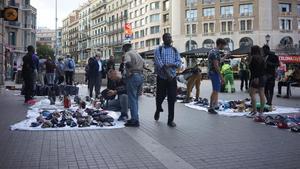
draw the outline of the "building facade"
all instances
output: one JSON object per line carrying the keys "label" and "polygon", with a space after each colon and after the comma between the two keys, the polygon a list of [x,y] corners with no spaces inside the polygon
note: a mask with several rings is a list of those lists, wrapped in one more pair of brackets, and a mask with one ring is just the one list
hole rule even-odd
{"label": "building facade", "polygon": [[94,0],[92,1],[91,2],[91,21],[90,19],[91,27],[91,38],[92,52],[92,56],[93,56],[97,53],[101,53],[105,59],[108,55],[108,50],[107,25],[107,1],[105,0]]}
{"label": "building facade", "polygon": [[65,56],[69,54],[69,17],[68,17],[64,19],[63,20],[62,35],[62,41],[61,39],[62,45],[62,55]]}
{"label": "building facade", "polygon": [[62,55],[62,28],[58,28],[57,31],[57,49],[56,53],[57,51],[56,55],[57,57],[61,57]]}
{"label": "building facade", "polygon": [[126,23],[128,23],[128,12],[129,4],[130,0],[108,0],[107,9],[107,27],[108,33],[107,31],[108,45],[108,55],[106,52],[106,56],[114,55],[117,60],[121,60],[122,52],[122,44],[125,39],[124,28]]}
{"label": "building facade", "polygon": [[[180,51],[184,51],[195,48],[206,47],[214,47],[217,38],[222,38],[226,39],[229,45],[228,46],[231,50],[236,49],[244,45],[259,45],[261,46],[267,43],[269,44],[272,49],[276,49],[281,45],[299,45],[300,35],[300,0],[242,0],[238,1],[232,0],[204,0],[200,1],[194,0],[186,0],[182,1],[178,0],[174,0],[170,2],[172,7],[170,12],[171,20],[171,32],[173,36],[174,44]],[[270,34],[270,38],[269,42],[266,41],[266,36]]]}
{"label": "building facade", "polygon": [[53,49],[55,48],[56,38],[55,34],[55,30],[50,29],[46,28],[38,28],[37,31],[36,36],[37,38],[36,43],[42,45],[46,45]]}
{"label": "building facade", "polygon": [[[27,46],[31,45],[35,47],[36,45],[36,17],[37,11],[34,7],[30,5],[30,0],[6,0],[1,2],[1,7],[11,7],[18,8],[18,21],[1,21],[1,28],[4,27],[4,30],[1,29],[3,37],[2,40],[3,47],[1,53],[2,54],[1,61],[0,71],[2,75],[6,75],[5,77],[7,78],[11,75],[11,71],[13,63],[15,62],[19,65],[21,65],[23,56],[27,53]],[[0,83],[3,84],[3,76],[0,77]]]}
{"label": "building facade", "polygon": [[87,4],[82,5],[79,9],[79,30],[78,34],[79,38],[78,44],[79,50],[79,59],[81,60],[85,60],[89,57],[91,56],[91,21],[90,17],[91,11],[91,3],[89,2],[85,3]]}

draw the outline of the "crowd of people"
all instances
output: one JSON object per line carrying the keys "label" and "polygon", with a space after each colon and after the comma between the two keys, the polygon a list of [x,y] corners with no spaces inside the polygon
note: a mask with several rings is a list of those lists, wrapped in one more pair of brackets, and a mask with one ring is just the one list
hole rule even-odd
{"label": "crowd of people", "polygon": [[[106,63],[102,59],[102,54],[97,54],[89,59],[85,68],[86,74],[86,81],[88,85],[89,96],[97,98],[105,98],[107,102],[103,107],[108,110],[119,111],[122,113],[118,120],[122,121],[126,121],[125,126],[130,127],[137,127],[140,125],[139,120],[139,108],[138,99],[140,95],[144,79],[143,70],[147,68],[144,60],[138,52],[132,49],[132,45],[130,41],[125,41],[122,48],[124,55],[118,71],[115,68],[115,61],[112,55]],[[167,125],[174,128],[176,125],[174,121],[177,90],[177,81],[186,83],[187,87],[187,95],[185,102],[191,102],[191,93],[194,86],[196,87],[196,97],[195,101],[200,98],[200,86],[202,78],[201,70],[197,65],[178,74],[178,69],[182,68],[182,63],[180,55],[177,49],[172,46],[172,38],[169,33],[165,33],[162,38],[163,44],[155,49],[154,54],[154,62],[155,72],[157,76],[156,83],[156,109],[154,113],[154,119],[158,121],[163,110],[162,104],[166,97],[168,102],[168,118]],[[278,57],[271,51],[268,45],[261,47],[257,46],[253,46],[249,56],[241,59],[239,66],[239,73],[241,81],[240,88],[241,91],[245,90],[249,91],[252,104],[252,111],[248,116],[260,116],[263,112],[265,104],[272,106],[277,69],[280,65]],[[22,74],[24,78],[24,84],[25,102],[32,99],[35,80],[42,84],[52,85],[64,83],[68,85],[73,85],[74,74],[76,65],[71,56],[67,56],[65,59],[61,58],[56,62],[49,57],[43,61],[35,55],[33,46],[28,46],[28,53],[24,56]],[[212,114],[217,114],[216,109],[218,107],[219,93],[222,87],[227,91],[235,92],[233,72],[230,63],[230,54],[223,52],[228,43],[223,39],[216,40],[216,47],[208,52],[208,76],[212,83],[212,90],[208,112]],[[281,86],[289,86],[295,82],[300,82],[299,66],[289,78],[279,82],[279,94],[281,94]],[[107,88],[101,92],[102,80],[107,77]],[[257,92],[260,99],[260,109],[257,111],[256,98]],[[128,114],[129,109],[131,114],[130,120]]]}

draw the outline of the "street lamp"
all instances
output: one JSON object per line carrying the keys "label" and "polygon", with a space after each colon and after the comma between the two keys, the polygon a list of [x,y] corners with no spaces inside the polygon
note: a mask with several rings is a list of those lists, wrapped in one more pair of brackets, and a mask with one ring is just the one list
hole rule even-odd
{"label": "street lamp", "polygon": [[271,37],[268,33],[265,37],[266,43],[267,41],[267,45],[269,45],[269,42]]}

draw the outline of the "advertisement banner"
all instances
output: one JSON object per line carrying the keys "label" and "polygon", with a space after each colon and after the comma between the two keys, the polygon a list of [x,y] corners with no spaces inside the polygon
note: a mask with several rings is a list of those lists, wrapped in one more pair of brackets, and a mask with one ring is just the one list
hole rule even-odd
{"label": "advertisement banner", "polygon": [[125,37],[126,40],[131,40],[133,35],[132,28],[131,24],[129,23],[125,23],[125,29],[124,27]]}
{"label": "advertisement banner", "polygon": [[286,55],[288,56],[279,56],[279,60],[284,63],[300,63],[300,55],[298,56],[290,56]]}

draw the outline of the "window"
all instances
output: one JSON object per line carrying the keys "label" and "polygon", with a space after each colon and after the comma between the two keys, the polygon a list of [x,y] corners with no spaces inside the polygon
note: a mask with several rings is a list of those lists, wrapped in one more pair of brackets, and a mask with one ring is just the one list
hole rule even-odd
{"label": "window", "polygon": [[169,0],[165,0],[163,3],[163,10],[165,11],[169,10],[170,6]]}
{"label": "window", "polygon": [[145,24],[145,19],[143,19],[145,18],[141,19],[141,26],[144,26]]}
{"label": "window", "polygon": [[212,32],[214,32],[214,23],[210,23],[209,26],[209,30],[210,34]]}
{"label": "window", "polygon": [[160,27],[158,26],[154,26],[150,27],[150,34],[154,34],[159,33],[160,29]]}
{"label": "window", "polygon": [[188,5],[193,4],[197,3],[197,0],[186,0],[185,2],[186,6],[190,6]]}
{"label": "window", "polygon": [[251,20],[241,20],[240,23],[240,30],[243,31],[248,31],[252,30],[253,25],[253,21]]}
{"label": "window", "polygon": [[141,15],[143,15],[145,14],[145,8],[144,7],[140,9],[141,13],[140,11]]}
{"label": "window", "polygon": [[215,4],[215,0],[202,0],[202,3],[205,4]]}
{"label": "window", "polygon": [[139,43],[137,41],[135,44],[135,49],[138,49],[139,45]]}
{"label": "window", "polygon": [[139,16],[138,15],[138,10],[136,10],[135,13],[135,17]]}
{"label": "window", "polygon": [[244,5],[240,5],[240,15],[243,16],[249,16],[253,15],[253,4],[246,4]]}
{"label": "window", "polygon": [[164,28],[164,33],[170,33],[170,28]]}
{"label": "window", "polygon": [[[196,34],[197,30],[196,29],[197,25],[195,24],[191,24],[193,25],[188,24],[186,27],[187,30],[186,31],[189,36],[191,30],[192,32],[192,34]],[[193,27],[190,27],[191,26]]]}
{"label": "window", "polygon": [[221,16],[232,16],[233,14],[233,6],[224,6],[226,7],[221,7]]}
{"label": "window", "polygon": [[157,14],[152,14],[154,15],[150,15],[150,24],[152,22],[156,22],[160,20],[160,17],[159,16],[161,15]]}
{"label": "window", "polygon": [[228,25],[228,30],[229,32],[233,31],[233,23],[234,22],[230,21],[226,23],[228,24],[227,27]]}
{"label": "window", "polygon": [[208,23],[205,23],[204,26],[204,33],[208,33]]}
{"label": "window", "polygon": [[139,31],[135,32],[135,37],[136,39],[139,38]]}
{"label": "window", "polygon": [[221,30],[222,32],[226,32],[227,31],[226,28],[226,22],[222,22],[221,25]]}
{"label": "window", "polygon": [[145,36],[145,31],[143,30],[140,31],[140,36],[141,38]]}
{"label": "window", "polygon": [[210,16],[215,16],[215,8],[204,8],[203,11],[203,16],[207,17]]}
{"label": "window", "polygon": [[186,13],[186,18],[188,21],[192,20],[193,21],[197,20],[197,10],[187,10]]}
{"label": "window", "polygon": [[150,10],[160,9],[159,8],[159,2],[152,2],[150,5]]}
{"label": "window", "polygon": [[164,16],[163,14],[163,22],[168,22],[169,20],[169,14],[165,14]]}
{"label": "window", "polygon": [[140,47],[143,48],[145,47],[145,42],[143,41],[140,42]]}
{"label": "window", "polygon": [[291,12],[291,4],[287,3],[280,3],[279,6],[279,11],[283,13],[287,12]]}
{"label": "window", "polygon": [[290,19],[281,19],[280,22],[280,30],[287,30],[287,31],[291,30],[291,27],[292,23]]}
{"label": "window", "polygon": [[298,5],[297,6],[297,14],[300,18],[300,4]]}

